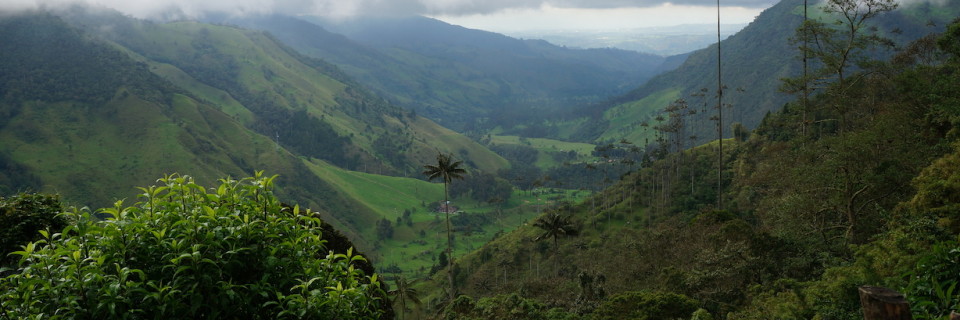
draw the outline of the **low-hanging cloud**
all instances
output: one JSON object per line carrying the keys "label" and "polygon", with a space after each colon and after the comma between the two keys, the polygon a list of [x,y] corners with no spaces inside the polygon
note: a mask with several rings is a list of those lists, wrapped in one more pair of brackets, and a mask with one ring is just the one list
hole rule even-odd
{"label": "low-hanging cloud", "polygon": [[[661,6],[667,3],[675,5],[716,6],[716,0],[674,0],[670,1],[656,0],[200,0],[55,0],[5,0],[0,3],[0,8],[10,10],[48,8],[76,4],[85,4],[97,7],[108,7],[137,17],[169,19],[176,18],[196,18],[212,12],[237,15],[273,13],[318,15],[322,16],[345,17],[359,15],[406,15],[413,14],[436,15],[466,15],[495,13],[503,10],[537,8],[545,6],[564,8],[616,8],[629,7],[636,8]],[[768,7],[779,0],[721,0],[721,5],[754,8]]]}
{"label": "low-hanging cloud", "polygon": [[[97,7],[108,7],[140,18],[171,19],[197,18],[211,12],[238,15],[276,13],[291,14],[304,14],[334,17],[347,17],[361,15],[409,15],[413,14],[454,16],[465,15],[490,14],[512,9],[534,9],[543,7],[604,9],[617,8],[641,8],[662,6],[666,4],[681,6],[716,6],[717,0],[515,0],[1,0],[0,9],[11,10],[50,8],[75,4],[85,4]],[[765,8],[771,6],[781,0],[720,0],[720,4],[726,7]],[[941,4],[951,0],[897,0],[905,5],[923,2]]]}

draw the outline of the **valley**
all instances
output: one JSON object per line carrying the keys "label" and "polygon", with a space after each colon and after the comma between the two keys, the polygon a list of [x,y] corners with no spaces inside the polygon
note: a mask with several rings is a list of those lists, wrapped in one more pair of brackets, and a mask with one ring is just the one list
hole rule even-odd
{"label": "valley", "polygon": [[[63,230],[30,230],[27,243],[0,265],[0,320],[35,313],[20,275],[30,275],[32,262],[100,272],[101,297],[124,297],[103,280],[150,257],[151,249],[126,243],[177,249],[183,239],[208,241],[165,261],[174,265],[160,268],[141,267],[143,275],[203,275],[199,270],[232,276],[207,283],[224,291],[224,306],[258,290],[235,265],[202,267],[267,252],[255,271],[269,271],[282,261],[314,280],[282,278],[292,287],[258,295],[279,297],[233,314],[298,318],[294,313],[334,301],[355,301],[311,316],[355,313],[375,318],[512,319],[862,319],[856,292],[861,285],[887,286],[905,294],[917,319],[944,319],[960,307],[957,285],[957,151],[960,2],[892,4],[886,0],[837,0],[807,8],[813,16],[805,21],[803,0],[782,0],[718,44],[690,52],[670,52],[670,56],[619,49],[587,49],[469,29],[422,16],[373,16],[349,20],[277,14],[211,14],[196,20],[158,21],[134,18],[114,10],[83,5],[0,15],[0,208],[36,192],[56,198],[36,208],[59,206],[73,225]],[[115,312],[111,308],[83,305],[93,289],[69,288],[60,295],[79,298],[69,312]],[[843,12],[863,14],[860,29],[832,27]],[[126,292],[131,297],[149,292],[158,308],[165,288],[143,286]],[[349,279],[338,283],[324,277],[322,263]],[[220,237],[252,247],[217,250]],[[192,312],[214,318],[221,312],[194,306]],[[76,245],[60,258],[40,255]],[[261,229],[270,248],[249,237]],[[454,173],[429,179],[440,167]],[[89,251],[76,236],[98,248]],[[219,294],[194,292],[195,299]],[[845,9],[828,4],[859,3]],[[319,278],[326,285],[307,290]],[[330,247],[304,249],[300,243]],[[327,262],[299,259],[326,257]]]}

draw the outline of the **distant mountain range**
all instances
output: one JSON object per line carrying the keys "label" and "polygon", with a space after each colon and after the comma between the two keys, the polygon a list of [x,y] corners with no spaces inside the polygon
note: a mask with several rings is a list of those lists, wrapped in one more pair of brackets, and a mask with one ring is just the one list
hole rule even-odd
{"label": "distant mountain range", "polygon": [[363,18],[334,22],[313,17],[264,16],[241,18],[213,18],[212,21],[268,31],[282,41],[308,55],[333,63],[359,82],[371,88],[389,100],[456,130],[465,131],[498,129],[518,133],[529,123],[572,113],[575,107],[627,92],[663,70],[664,57],[618,49],[576,49],[557,46],[541,40],[521,40],[494,33],[464,28],[426,17],[382,18]]}

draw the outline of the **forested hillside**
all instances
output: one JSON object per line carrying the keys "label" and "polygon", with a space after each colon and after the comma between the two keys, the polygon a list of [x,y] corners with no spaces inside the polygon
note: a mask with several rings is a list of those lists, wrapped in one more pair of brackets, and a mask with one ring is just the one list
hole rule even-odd
{"label": "forested hillside", "polygon": [[[804,20],[803,0],[785,0],[764,11],[744,29],[720,43],[720,57],[722,70],[725,138],[732,137],[731,125],[739,123],[750,129],[755,128],[767,112],[780,110],[786,103],[797,98],[799,93],[781,90],[783,79],[803,75],[802,51],[798,50],[800,39],[795,32]],[[609,141],[624,138],[636,142],[654,139],[655,131],[650,128],[661,125],[657,116],[667,117],[665,109],[672,103],[681,99],[690,106],[686,119],[697,128],[689,132],[691,138],[690,147],[716,138],[716,119],[710,119],[716,113],[718,64],[717,45],[693,52],[680,67],[658,76],[627,94],[595,107],[594,116],[602,120],[594,132],[600,141]],[[859,32],[883,37],[889,41],[866,54],[875,59],[887,59],[898,49],[931,32],[941,32],[960,12],[960,1],[936,2],[921,1],[906,3],[896,10],[884,13],[866,22]],[[835,19],[823,14],[821,2],[817,1],[808,5],[810,19],[832,23]],[[820,68],[813,61],[809,70]],[[849,61],[853,67],[864,61]]]}
{"label": "forested hillside", "polygon": [[559,47],[541,40],[520,40],[489,32],[464,28],[425,17],[358,17],[345,21],[329,21],[314,17],[267,16],[225,19],[221,21],[271,32],[279,39],[310,56],[321,58],[337,65],[360,82],[374,89],[386,98],[455,130],[483,132],[498,128],[530,137],[557,137],[562,133],[543,130],[548,122],[571,118],[581,105],[621,94],[645,81],[660,71],[664,57],[616,49],[576,49]]}
{"label": "forested hillside", "polygon": [[[924,37],[900,50],[894,57],[848,74],[858,82],[834,82],[804,104],[802,100],[790,101],[782,110],[768,114],[751,134],[724,140],[723,170],[718,173],[717,142],[653,158],[646,165],[587,201],[556,206],[529,225],[498,238],[459,261],[453,273],[463,295],[451,302],[445,294],[435,294],[421,310],[456,319],[564,319],[568,318],[709,319],[863,319],[857,288],[863,285],[885,286],[906,294],[915,319],[943,319],[960,307],[957,285],[960,250],[956,192],[960,90],[960,23],[953,23],[945,34]],[[447,286],[440,276],[422,290]]]}

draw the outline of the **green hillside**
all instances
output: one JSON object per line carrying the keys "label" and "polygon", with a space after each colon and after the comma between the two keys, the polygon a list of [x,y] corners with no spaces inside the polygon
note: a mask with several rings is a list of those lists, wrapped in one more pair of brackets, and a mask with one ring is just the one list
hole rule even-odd
{"label": "green hillside", "polygon": [[[0,164],[4,169],[0,182],[5,193],[28,189],[61,194],[69,204],[104,208],[118,199],[137,200],[135,186],[151,185],[156,178],[175,172],[195,177],[199,183],[213,184],[218,178],[250,176],[256,169],[279,175],[278,194],[283,200],[316,210],[364,249],[375,249],[374,222],[384,217],[394,219],[396,208],[407,208],[440,198],[430,192],[403,202],[385,201],[386,195],[416,184],[435,193],[437,186],[409,178],[389,178],[360,172],[419,178],[422,165],[433,161],[438,151],[454,153],[472,168],[492,172],[509,166],[506,160],[464,136],[391,105],[358,87],[331,65],[301,56],[261,32],[189,22],[158,24],[101,12],[96,14],[73,11],[65,19],[45,13],[3,17],[0,87],[5,94],[0,101]],[[362,176],[375,177],[398,185],[385,189],[368,188],[372,185],[348,185],[343,180]]]}
{"label": "green hillside", "polygon": [[[118,199],[135,200],[134,186],[151,184],[156,177],[175,172],[192,175],[199,181],[209,183],[226,176],[245,176],[260,167],[285,177],[280,180],[281,196],[329,214],[357,206],[354,201],[340,195],[327,183],[312,175],[297,157],[264,136],[252,132],[227,114],[152,74],[147,68],[103,43],[84,38],[56,17],[44,15],[5,18],[3,59],[5,73],[4,88],[8,94],[1,104],[7,116],[0,131],[2,151],[6,159],[25,169],[40,182],[35,185],[6,185],[11,189],[35,188],[40,191],[58,193],[75,205],[106,206]],[[61,75],[34,79],[42,82],[33,86],[16,82],[30,78],[21,76],[18,69],[37,74]],[[100,91],[58,91],[62,96],[50,95],[49,88],[75,88],[90,90],[86,83],[98,83]],[[22,56],[42,58],[35,63],[27,62]],[[74,76],[95,76],[90,82]],[[113,73],[123,76],[112,77],[96,73]],[[59,43],[55,49],[46,43]]]}
{"label": "green hillside", "polygon": [[414,172],[437,151],[460,152],[481,169],[494,171],[507,166],[506,162],[470,140],[453,137],[434,140],[443,129],[429,121],[424,121],[413,113],[398,108],[365,90],[332,65],[319,60],[308,58],[281,44],[263,32],[192,22],[156,23],[134,20],[110,13],[72,13],[66,15],[69,21],[118,44],[153,67],[153,71],[204,100],[217,103],[226,112],[236,117],[252,130],[278,141],[283,146],[298,154],[322,159],[348,169],[394,175],[409,175]]}
{"label": "green hillside", "polygon": [[[744,29],[720,43],[721,50],[724,92],[724,125],[725,137],[732,137],[731,124],[742,123],[748,128],[756,128],[767,112],[778,110],[796,97],[780,91],[782,78],[799,76],[802,72],[801,53],[791,41],[803,19],[803,0],[785,0],[764,11]],[[690,120],[699,123],[693,134],[699,144],[716,137],[716,123],[709,118],[716,115],[717,71],[717,46],[713,45],[708,48],[693,52],[680,67],[656,77],[628,94],[594,108],[603,114],[597,139],[601,141],[626,137],[632,141],[655,140],[654,131],[640,126],[645,122],[652,126],[658,113],[679,97],[684,99],[698,114],[689,116]],[[928,34],[942,31],[960,12],[960,3],[953,1],[939,4],[925,2],[902,6],[896,11],[884,14],[868,22],[881,33],[901,46]],[[821,18],[829,24],[835,19],[820,12],[819,5],[810,4],[811,18]],[[888,53],[879,53],[877,57],[890,57]]]}
{"label": "green hillside", "polygon": [[[957,209],[958,143],[960,84],[960,24],[954,23],[945,35],[909,46],[895,57],[859,74],[862,81],[845,89],[845,95],[818,95],[811,100],[813,125],[805,124],[799,101],[792,101],[781,111],[769,114],[751,135],[724,140],[724,168],[718,175],[716,142],[659,158],[581,204],[554,207],[532,224],[497,238],[459,261],[456,281],[463,295],[451,303],[447,299],[445,277],[438,276],[418,287],[430,298],[421,309],[451,319],[494,318],[534,319],[555,318],[615,319],[626,316],[645,319],[864,319],[857,288],[864,285],[888,287],[906,295],[914,319],[946,319],[960,308],[960,295],[954,289],[957,285],[960,219]],[[567,224],[550,223],[554,214]],[[847,118],[841,123],[817,120]],[[829,107],[844,102],[848,109]]]}

